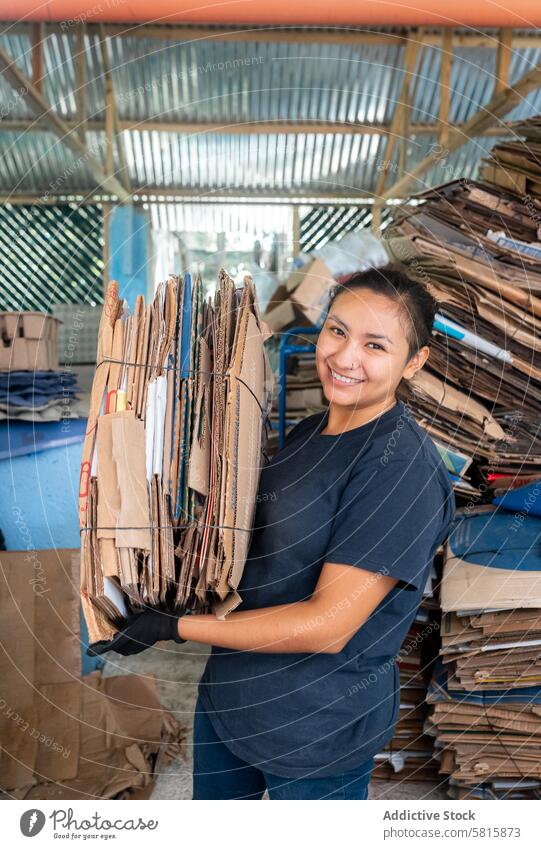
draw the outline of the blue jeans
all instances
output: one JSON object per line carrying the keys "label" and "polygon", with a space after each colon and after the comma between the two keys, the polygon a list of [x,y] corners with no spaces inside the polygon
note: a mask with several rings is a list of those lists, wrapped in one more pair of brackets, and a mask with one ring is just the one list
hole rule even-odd
{"label": "blue jeans", "polygon": [[195,709],[193,800],[261,799],[267,789],[270,799],[287,800],[309,800],[336,799],[365,800],[368,796],[368,787],[374,759],[370,759],[353,770],[335,776],[293,779],[274,775],[250,765],[233,754],[217,735],[199,699]]}

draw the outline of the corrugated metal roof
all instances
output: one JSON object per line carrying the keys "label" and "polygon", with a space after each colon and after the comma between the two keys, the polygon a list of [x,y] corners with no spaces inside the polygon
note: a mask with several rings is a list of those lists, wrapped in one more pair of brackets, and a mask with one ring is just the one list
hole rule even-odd
{"label": "corrugated metal roof", "polygon": [[[403,44],[348,44],[202,40],[184,43],[132,37],[128,35],[106,41],[119,119],[133,121],[242,123],[267,121],[390,122],[400,93],[403,77]],[[249,126],[244,134],[205,132],[190,135],[143,129],[123,130],[131,187],[141,190],[153,186],[209,192],[226,187],[245,188],[248,193],[266,189],[307,194],[373,192],[385,157],[386,136],[336,133],[282,134],[255,133]],[[91,189],[95,182],[89,169],[49,132],[0,131],[0,189],[5,192],[51,191],[52,183],[66,192],[76,189]],[[458,46],[453,53],[450,124],[463,123],[491,99],[494,88],[496,50]],[[75,59],[76,34],[58,31],[48,35],[45,44],[45,97],[65,120],[77,119]],[[438,114],[440,51],[436,46],[424,46],[418,56],[411,110],[412,124],[434,124]],[[100,46],[96,34],[85,35],[86,82],[85,93],[89,121],[104,121],[105,93]],[[439,182],[453,170],[471,176],[494,138],[477,138],[427,174],[423,185]],[[26,35],[2,35],[0,43],[28,76],[31,71],[31,43]],[[13,92],[0,77],[0,91],[6,120],[26,120],[31,115],[23,98],[13,97]],[[513,51],[510,78],[513,83],[541,59],[539,48],[520,48]],[[418,162],[438,139],[421,133],[408,142],[408,166]],[[508,117],[523,118],[541,111],[541,90],[531,93]],[[88,144],[103,145],[103,132],[88,133]],[[389,170],[397,167],[397,153]]]}

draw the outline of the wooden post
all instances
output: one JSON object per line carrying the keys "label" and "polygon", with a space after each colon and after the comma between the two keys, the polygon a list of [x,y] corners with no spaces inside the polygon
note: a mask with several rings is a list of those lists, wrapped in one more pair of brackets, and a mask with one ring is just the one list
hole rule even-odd
{"label": "wooden post", "polygon": [[445,28],[442,32],[441,61],[439,87],[439,145],[446,146],[449,134],[449,117],[450,93],[453,51],[453,30],[449,28]]}
{"label": "wooden post", "polygon": [[103,203],[102,208],[103,236],[104,247],[103,252],[103,291],[105,296],[110,281],[109,277],[110,255],[110,241],[109,232],[111,209],[111,204],[107,203]]}
{"label": "wooden post", "polygon": [[293,258],[297,257],[301,252],[300,235],[301,226],[300,225],[300,209],[298,205],[294,205],[292,212],[292,244]]}
{"label": "wooden post", "polygon": [[86,99],[86,65],[85,42],[85,23],[80,23],[77,27],[76,52],[75,58],[76,82],[77,119],[79,136],[82,142],[86,143],[87,120]]}
{"label": "wooden post", "polygon": [[32,24],[32,44],[31,51],[32,73],[32,83],[40,94],[43,94],[44,64],[43,52],[44,26],[44,22],[37,22]]}
{"label": "wooden post", "polygon": [[511,28],[501,28],[499,35],[496,63],[496,76],[494,93],[498,93],[507,87],[509,80],[509,76],[512,54],[512,44],[513,32]]}

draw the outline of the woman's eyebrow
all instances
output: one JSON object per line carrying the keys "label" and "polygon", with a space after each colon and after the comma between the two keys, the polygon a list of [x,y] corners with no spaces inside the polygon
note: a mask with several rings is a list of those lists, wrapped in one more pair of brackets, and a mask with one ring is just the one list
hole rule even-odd
{"label": "woman's eyebrow", "polygon": [[391,339],[387,336],[383,334],[366,333],[365,335],[367,338],[378,339],[383,339],[387,341],[390,345],[394,345],[394,344]]}
{"label": "woman's eyebrow", "polygon": [[329,314],[328,318],[334,320],[338,323],[342,325],[345,329],[349,331],[349,328],[347,324],[335,315],[333,314]]}
{"label": "woman's eyebrow", "polygon": [[[391,345],[395,345],[390,338],[384,334],[366,333],[363,335],[367,338],[376,339],[383,339],[387,341]],[[349,326],[337,316],[333,314],[329,314],[328,318],[333,320],[340,324],[349,332]]]}

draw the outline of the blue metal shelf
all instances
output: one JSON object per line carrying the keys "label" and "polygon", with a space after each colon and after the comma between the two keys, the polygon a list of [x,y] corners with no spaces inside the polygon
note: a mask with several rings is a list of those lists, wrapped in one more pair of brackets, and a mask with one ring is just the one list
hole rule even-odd
{"label": "blue metal shelf", "polygon": [[317,335],[320,331],[319,327],[310,326],[306,327],[294,327],[284,331],[280,344],[279,355],[279,406],[278,429],[278,441],[279,449],[284,445],[286,427],[288,423],[286,419],[286,395],[287,381],[286,366],[288,357],[302,353],[311,353],[315,352],[316,347],[315,343],[296,343],[289,341],[295,336],[300,334],[307,335]]}

